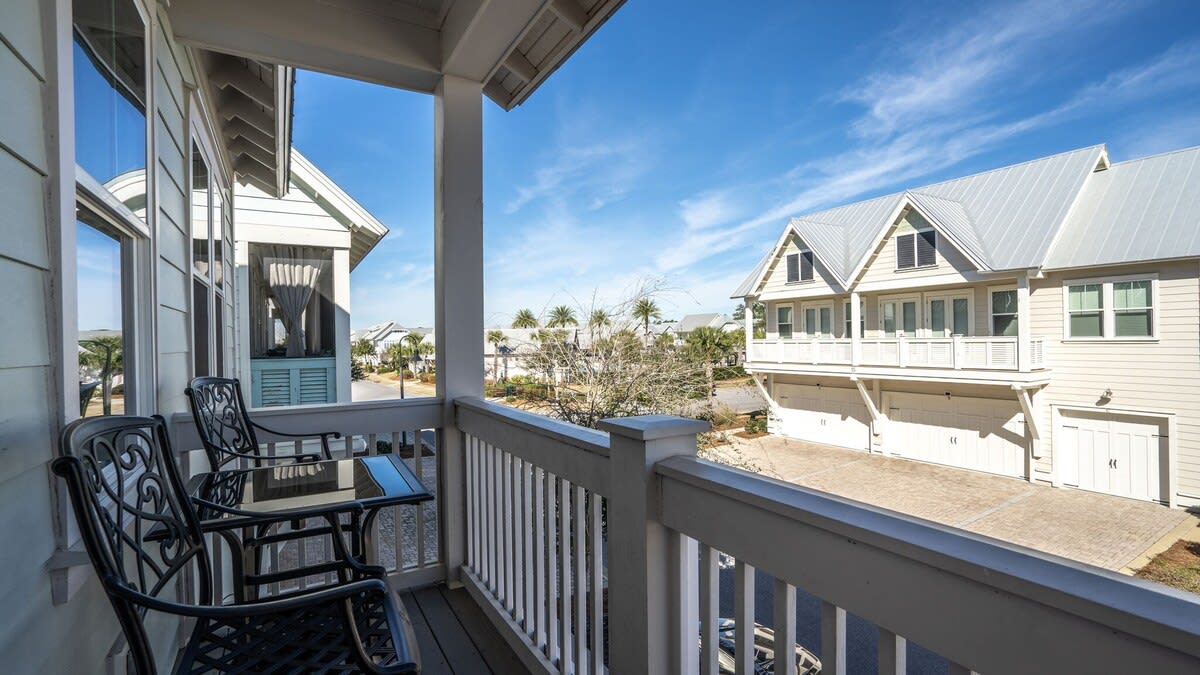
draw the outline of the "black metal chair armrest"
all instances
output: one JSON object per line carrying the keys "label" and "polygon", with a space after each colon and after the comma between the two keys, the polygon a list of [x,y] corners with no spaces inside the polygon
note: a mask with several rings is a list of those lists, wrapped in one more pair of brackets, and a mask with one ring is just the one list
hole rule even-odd
{"label": "black metal chair armrest", "polygon": [[278,431],[267,427],[251,420],[250,422],[255,428],[280,437],[301,439],[308,438],[320,438],[325,459],[330,460],[332,459],[331,451],[329,443],[329,438],[342,439],[342,433],[335,431],[327,432],[291,433]]}
{"label": "black metal chair armrest", "polygon": [[201,525],[205,531],[214,531],[252,526],[323,517],[330,519],[335,523],[337,514],[344,513],[355,515],[362,514],[365,510],[361,504],[353,503],[339,503],[270,512],[249,511],[219,504],[192,495],[189,500],[196,506],[234,516],[238,516],[240,520],[226,522],[218,519],[202,520]]}

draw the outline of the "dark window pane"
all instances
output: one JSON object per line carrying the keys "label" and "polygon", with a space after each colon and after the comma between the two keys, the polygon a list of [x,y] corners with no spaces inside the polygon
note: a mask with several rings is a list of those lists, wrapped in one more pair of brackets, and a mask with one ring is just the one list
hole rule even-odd
{"label": "dark window pane", "polygon": [[210,370],[209,353],[209,316],[208,312],[209,302],[209,290],[207,285],[198,279],[193,279],[193,354],[195,369],[195,376],[206,376],[214,373]]}
{"label": "dark window pane", "polygon": [[133,211],[144,217],[146,190],[145,176],[147,164],[145,96],[146,92],[145,27],[137,10],[131,0],[76,0],[73,7],[74,37],[73,46],[76,160],[79,165]]}
{"label": "dark window pane", "polygon": [[945,301],[939,299],[930,301],[930,326],[931,330],[936,337],[944,337],[946,325],[945,320]]}
{"label": "dark window pane", "polygon": [[832,330],[831,327],[831,309],[827,307],[820,309],[819,313],[820,331],[822,335],[827,336],[831,335]]}
{"label": "dark window pane", "polygon": [[208,279],[210,272],[210,220],[212,201],[209,186],[209,169],[197,145],[193,141],[192,148],[191,213],[191,225],[193,248],[193,267],[196,274]]}
{"label": "dark window pane", "polygon": [[991,298],[993,314],[1015,314],[1017,311],[1017,295],[1015,290],[993,292]]}
{"label": "dark window pane", "polygon": [[83,417],[125,413],[125,388],[123,362],[127,351],[124,326],[124,280],[122,248],[126,238],[89,210],[81,206],[77,210],[78,219],[76,224],[78,347],[80,390],[80,413]]}
{"label": "dark window pane", "polygon": [[799,281],[799,254],[790,254],[786,256],[787,273],[786,282],[794,282]]}
{"label": "dark window pane", "polygon": [[916,303],[911,301],[902,303],[903,321],[903,328],[906,335],[910,337],[915,336],[916,332],[917,319],[916,312]]}
{"label": "dark window pane", "polygon": [[915,260],[914,249],[914,236],[911,234],[896,236],[896,249],[897,269],[904,269],[914,267]]}
{"label": "dark window pane", "polygon": [[917,266],[931,266],[936,264],[936,230],[923,230],[918,233],[916,238]]}
{"label": "dark window pane", "polygon": [[953,300],[953,334],[966,336],[969,329],[969,313],[968,300],[964,298],[957,298]]}
{"label": "dark window pane", "polygon": [[1153,333],[1152,310],[1146,310],[1120,310],[1115,313],[1115,336],[1120,337],[1150,337]]}
{"label": "dark window pane", "polygon": [[1016,315],[997,315],[993,317],[993,335],[998,336],[1016,336],[1018,332],[1017,319]]}
{"label": "dark window pane", "polygon": [[224,310],[224,299],[218,294],[214,305],[215,321],[214,341],[215,347],[215,363],[214,374],[218,376],[225,376],[224,363],[224,322],[223,318]]}
{"label": "dark window pane", "polygon": [[804,251],[801,256],[800,279],[803,280],[811,280],[814,278],[813,273],[813,253],[810,251]]}
{"label": "dark window pane", "polygon": [[1071,313],[1069,326],[1071,337],[1099,337],[1103,336],[1103,314],[1099,312],[1085,312],[1081,313]]}

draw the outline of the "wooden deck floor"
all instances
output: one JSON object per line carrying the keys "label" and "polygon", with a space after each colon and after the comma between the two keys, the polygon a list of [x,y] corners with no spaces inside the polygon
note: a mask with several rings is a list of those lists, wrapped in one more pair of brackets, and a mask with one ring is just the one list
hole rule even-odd
{"label": "wooden deck floor", "polygon": [[422,673],[429,675],[469,675],[493,673],[497,675],[529,675],[529,672],[464,588],[451,590],[442,585],[400,593],[413,624],[422,662]]}

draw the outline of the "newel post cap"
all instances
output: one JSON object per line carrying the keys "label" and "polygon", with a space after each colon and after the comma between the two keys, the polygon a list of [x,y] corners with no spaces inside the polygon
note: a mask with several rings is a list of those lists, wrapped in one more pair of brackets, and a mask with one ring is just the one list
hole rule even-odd
{"label": "newel post cap", "polygon": [[709,431],[712,427],[709,422],[700,420],[668,415],[645,415],[621,418],[612,418],[598,421],[597,428],[608,433],[639,441],[649,441],[681,436],[692,436]]}

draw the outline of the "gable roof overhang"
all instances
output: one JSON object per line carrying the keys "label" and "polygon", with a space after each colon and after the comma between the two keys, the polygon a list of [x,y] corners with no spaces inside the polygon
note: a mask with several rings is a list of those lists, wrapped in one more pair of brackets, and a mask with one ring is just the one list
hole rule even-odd
{"label": "gable roof overhang", "polygon": [[479,0],[172,0],[167,8],[172,28],[180,41],[191,46],[266,62],[313,70],[414,91],[433,93],[444,74],[482,83],[484,93],[507,111],[522,103],[621,6],[625,0],[511,0],[502,3]]}
{"label": "gable roof overhang", "polygon": [[916,211],[937,231],[938,235],[947,239],[981,271],[992,270],[983,255],[982,246],[974,229],[969,215],[960,203],[918,192],[906,191],[898,197],[896,205],[889,217],[881,223],[870,245],[855,264],[851,273],[847,277],[851,286],[859,280],[867,264],[879,248],[884,239],[908,208]]}
{"label": "gable roof overhang", "polygon": [[[756,297],[759,293],[767,275],[778,259],[791,236],[795,236],[801,239],[824,269],[842,289],[848,288],[846,280],[835,266],[829,264],[834,259],[831,255],[833,247],[816,244],[804,235],[803,228],[804,223],[815,223],[815,221],[806,221],[800,218],[793,218],[788,222],[779,238],[768,254],[761,260],[752,273],[738,288],[731,297],[735,299]],[[837,227],[820,224],[832,228]]]}
{"label": "gable roof overhang", "polygon": [[350,264],[351,270],[388,234],[389,229],[297,150],[291,150],[292,164],[291,180],[309,197],[349,231],[351,236]]}

